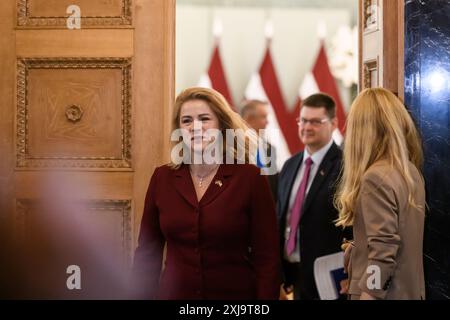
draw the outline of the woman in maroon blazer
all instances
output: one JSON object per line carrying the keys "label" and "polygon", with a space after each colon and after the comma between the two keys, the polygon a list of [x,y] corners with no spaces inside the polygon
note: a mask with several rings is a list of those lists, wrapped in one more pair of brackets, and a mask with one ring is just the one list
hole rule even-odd
{"label": "woman in maroon blazer", "polygon": [[[279,281],[279,246],[278,245],[276,215],[273,201],[266,178],[261,174],[260,169],[248,162],[251,157],[250,143],[242,143],[237,136],[231,142],[226,139],[225,129],[248,129],[238,115],[231,110],[225,99],[216,91],[202,88],[190,88],[180,94],[175,102],[173,125],[174,129],[183,129],[183,141],[179,149],[173,148],[172,163],[156,169],[151,179],[145,202],[138,247],[135,254],[134,275],[139,285],[140,297],[157,299],[278,299],[280,281]],[[215,162],[189,161],[208,152],[215,157],[218,151],[222,152]],[[163,253],[165,244],[167,247],[165,266],[162,269]],[[221,164],[225,158],[235,160],[233,164]],[[226,145],[223,152],[219,149],[212,150],[219,145]],[[237,152],[237,146],[245,146],[242,153]],[[246,160],[246,164],[236,164],[237,160]]]}

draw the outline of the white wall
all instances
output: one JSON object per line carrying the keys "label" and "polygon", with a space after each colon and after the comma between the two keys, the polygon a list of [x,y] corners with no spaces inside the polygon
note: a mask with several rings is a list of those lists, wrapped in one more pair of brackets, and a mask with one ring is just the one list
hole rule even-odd
{"label": "white wall", "polygon": [[[225,70],[234,101],[238,103],[243,97],[246,86],[251,74],[258,68],[261,61],[265,46],[264,28],[268,16],[272,20],[274,28],[274,35],[272,43],[272,50],[274,61],[286,103],[290,108],[296,99],[299,86],[305,74],[312,68],[319,46],[317,34],[318,25],[321,20],[325,22],[327,26],[326,44],[330,42],[338,28],[343,25],[351,25],[351,13],[346,9],[326,9],[239,7],[218,7],[191,5],[177,5],[176,50],[176,89],[178,94],[183,88],[196,85],[201,75],[207,70],[214,41],[212,33],[212,28],[214,17],[220,18],[223,24],[223,33],[221,41],[221,52]],[[349,89],[341,89],[341,97],[347,109],[350,97]]]}

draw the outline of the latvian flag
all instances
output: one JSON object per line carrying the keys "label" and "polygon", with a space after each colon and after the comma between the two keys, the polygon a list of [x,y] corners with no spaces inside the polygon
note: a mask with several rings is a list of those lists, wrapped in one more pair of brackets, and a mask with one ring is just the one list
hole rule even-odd
{"label": "latvian flag", "polygon": [[222,94],[228,102],[232,108],[236,111],[227,81],[221,57],[219,43],[220,45],[220,39],[222,32],[222,25],[220,19],[215,19],[213,28],[213,32],[215,39],[215,43],[212,54],[209,66],[207,72],[202,75],[199,81],[198,86],[203,87],[210,88],[214,89]]}
{"label": "latvian flag", "polygon": [[336,113],[339,124],[337,129],[333,132],[333,138],[338,145],[341,145],[343,141],[343,136],[346,116],[336,83],[330,69],[323,39],[321,42],[319,53],[312,70],[306,74],[302,83],[299,89],[299,96],[296,103],[295,109],[300,109],[301,101],[305,99],[309,96],[316,93],[321,92],[325,93],[333,97],[336,103]]}
{"label": "latvian flag", "polygon": [[300,150],[301,144],[298,134],[297,125],[295,120],[298,115],[288,112],[281,92],[270,49],[270,41],[269,39],[263,61],[258,71],[253,74],[247,87],[245,93],[245,99],[250,100],[254,99],[263,101],[268,103],[268,114],[267,139],[269,143],[276,148],[277,160],[277,168],[280,170],[285,161],[294,153]]}

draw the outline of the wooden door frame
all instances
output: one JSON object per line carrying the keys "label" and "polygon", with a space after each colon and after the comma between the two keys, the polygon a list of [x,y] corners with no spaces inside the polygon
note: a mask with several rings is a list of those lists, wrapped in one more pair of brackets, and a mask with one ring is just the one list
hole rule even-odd
{"label": "wooden door frame", "polygon": [[359,0],[359,74],[359,91],[365,88],[367,82],[365,68],[365,63],[374,61],[378,62],[377,68],[382,77],[379,81],[379,86],[389,89],[403,99],[404,95],[404,0],[391,1],[387,0],[378,0],[379,9],[380,9],[379,17],[383,17],[378,22],[378,27],[370,37],[374,37],[374,33],[377,33],[379,50],[378,58],[368,59],[363,56],[364,40],[366,34],[364,32],[364,22],[366,18],[364,11],[371,0]]}
{"label": "wooden door frame", "polygon": [[[133,93],[135,105],[146,105],[146,102],[158,95],[159,105],[151,106],[147,109],[135,110],[134,116],[144,118],[135,129],[134,140],[134,145],[140,147],[134,150],[134,166],[135,172],[141,172],[135,176],[133,186],[133,199],[140,199],[135,202],[133,207],[134,217],[134,236],[133,243],[137,245],[137,237],[144,207],[145,196],[151,175],[156,167],[169,162],[171,120],[175,91],[175,10],[176,0],[164,0],[162,4],[151,3],[154,1],[136,0],[140,7],[139,12],[135,12],[135,36],[134,40],[135,52],[134,60],[136,65],[142,65],[146,67],[134,69],[134,89]],[[145,38],[145,32],[139,32],[148,28],[164,35],[164,44],[161,46],[157,44],[152,44],[150,39]],[[144,13],[156,9],[162,5],[164,14],[151,22]],[[158,82],[157,74],[163,74],[162,78]],[[150,88],[149,83],[157,84]],[[147,59],[148,63],[139,62]],[[158,37],[152,40],[158,41]],[[159,72],[151,72],[155,69]]]}

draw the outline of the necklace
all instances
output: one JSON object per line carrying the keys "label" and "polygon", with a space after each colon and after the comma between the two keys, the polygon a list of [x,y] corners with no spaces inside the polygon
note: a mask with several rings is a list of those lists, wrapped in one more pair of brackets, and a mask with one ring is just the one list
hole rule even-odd
{"label": "necklace", "polygon": [[193,173],[192,169],[190,167],[190,170],[191,174],[195,176],[198,180],[198,185],[201,189],[203,186],[203,181],[213,173],[219,166],[218,164],[217,166],[215,166],[209,171],[204,175],[200,175]]}

